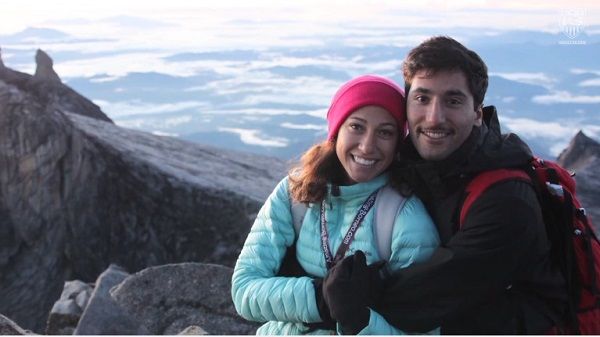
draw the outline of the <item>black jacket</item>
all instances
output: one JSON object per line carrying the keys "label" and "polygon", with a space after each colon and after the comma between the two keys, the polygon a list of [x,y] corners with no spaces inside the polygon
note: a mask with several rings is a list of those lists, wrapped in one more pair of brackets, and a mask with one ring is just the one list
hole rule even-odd
{"label": "black jacket", "polygon": [[490,187],[471,207],[462,229],[458,230],[458,218],[464,197],[466,184],[479,172],[495,168],[524,167],[532,157],[530,150],[515,134],[501,135],[495,109],[487,106],[484,110],[484,126],[475,128],[463,145],[448,158],[439,162],[422,161],[410,143],[403,151],[403,157],[395,170],[424,202],[438,228],[442,244],[428,262],[401,270],[392,280],[386,290],[383,302],[377,309],[392,324],[407,331],[427,331],[440,325],[444,334],[541,334],[560,321],[567,303],[563,277],[550,259],[548,242],[539,204],[533,187],[525,182],[509,181]]}

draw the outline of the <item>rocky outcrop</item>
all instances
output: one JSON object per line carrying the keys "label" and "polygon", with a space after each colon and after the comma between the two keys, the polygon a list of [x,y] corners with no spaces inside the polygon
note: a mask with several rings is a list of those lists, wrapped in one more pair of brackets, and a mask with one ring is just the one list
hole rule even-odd
{"label": "rocky outcrop", "polygon": [[1,49],[0,50],[0,80],[18,87],[21,88],[25,87],[25,85],[32,77],[31,75],[19,72],[9,68],[4,65],[2,58]]}
{"label": "rocky outcrop", "polygon": [[35,58],[37,67],[34,75],[33,76],[32,81],[39,82],[43,82],[61,84],[62,82],[58,75],[53,68],[53,60],[42,50],[38,49]]}
{"label": "rocky outcrop", "polygon": [[151,266],[177,262],[198,261],[233,265],[257,211],[275,185],[285,174],[285,164],[276,159],[232,152],[120,128],[116,126],[92,103],[56,81],[32,81],[31,76],[5,68],[0,75],[0,311],[25,328],[41,332],[50,310],[60,295],[65,280],[77,279],[91,283],[111,263],[117,263],[132,272]]}
{"label": "rocky outcrop", "polygon": [[581,171],[587,169],[596,160],[600,159],[600,143],[587,136],[580,130],[570,142],[567,148],[562,151],[558,158],[558,162],[564,167],[574,171]]}
{"label": "rocky outcrop", "polygon": [[50,110],[54,109],[64,111],[68,111],[101,120],[107,121],[112,123],[112,121],[107,115],[103,113],[99,107],[88,99],[82,96],[66,85],[61,82],[60,78],[54,70],[52,60],[43,50],[38,50],[35,57],[36,63],[36,70],[33,76],[13,70],[7,67],[0,67],[0,80],[34,97],[36,101]]}
{"label": "rocky outcrop", "polygon": [[569,145],[559,156],[557,161],[564,167],[575,172],[575,179],[577,183],[577,195],[587,212],[595,226],[596,232],[600,234],[600,143],[588,137],[581,130],[571,141]]}

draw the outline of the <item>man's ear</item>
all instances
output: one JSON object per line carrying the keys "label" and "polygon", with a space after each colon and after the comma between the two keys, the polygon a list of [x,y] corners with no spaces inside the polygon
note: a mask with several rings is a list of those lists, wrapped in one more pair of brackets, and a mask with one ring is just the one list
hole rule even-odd
{"label": "man's ear", "polygon": [[474,125],[479,126],[483,125],[482,124],[483,114],[482,108],[483,110],[483,104],[481,104],[475,109],[476,117],[474,121]]}

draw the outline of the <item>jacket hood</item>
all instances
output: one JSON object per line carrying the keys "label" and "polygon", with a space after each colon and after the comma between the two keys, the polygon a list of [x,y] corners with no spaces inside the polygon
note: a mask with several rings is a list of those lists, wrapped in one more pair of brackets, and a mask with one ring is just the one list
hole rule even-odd
{"label": "jacket hood", "polygon": [[479,134],[479,139],[475,141],[477,145],[474,151],[466,159],[463,173],[475,173],[491,169],[515,167],[522,167],[530,162],[533,156],[529,146],[514,133],[502,134],[496,110],[494,106],[488,106],[483,109],[483,122],[481,128],[474,128],[480,130]]}

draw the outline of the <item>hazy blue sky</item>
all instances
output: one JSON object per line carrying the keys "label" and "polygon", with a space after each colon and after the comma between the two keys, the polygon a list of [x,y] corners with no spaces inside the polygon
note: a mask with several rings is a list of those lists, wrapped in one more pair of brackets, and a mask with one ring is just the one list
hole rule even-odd
{"label": "hazy blue sky", "polygon": [[[445,27],[473,27],[473,35],[494,34],[494,31],[512,29],[560,32],[562,19],[572,10],[578,10],[580,23],[586,34],[600,34],[600,2],[588,0],[570,1],[481,1],[468,0],[440,1],[357,0],[329,1],[318,0],[302,1],[234,1],[230,0],[186,1],[181,0],[149,1],[106,0],[93,2],[70,0],[44,1],[20,0],[3,3],[0,13],[0,36],[16,33],[28,27],[40,27],[57,29],[79,39],[93,39],[97,41],[71,43],[25,40],[20,47],[12,44],[12,48],[27,50],[33,45],[52,53],[72,51],[94,53],[128,49],[132,51],[152,49],[156,57],[139,62],[133,61],[140,56],[133,53],[88,61],[56,65],[63,77],[90,75],[97,73],[121,75],[127,72],[161,68],[170,73],[189,74],[190,70],[162,62],[158,53],[241,49],[262,49],[278,47],[316,47],[339,40],[340,44],[355,46],[381,44],[392,46],[412,46],[418,44],[431,33],[415,30],[423,27],[438,28],[442,32]],[[465,43],[469,41],[465,36],[454,36]],[[27,72],[34,69],[20,69]]]}
{"label": "hazy blue sky", "polygon": [[[329,1],[317,0],[299,1],[231,0],[189,1],[185,0],[151,1],[112,0],[94,1],[61,0],[47,1],[19,0],[3,3],[0,15],[0,32],[4,34],[16,32],[30,26],[59,27],[82,36],[120,36],[127,31],[125,26],[117,27],[109,18],[123,16],[143,18],[148,21],[130,22],[130,28],[140,27],[155,28],[165,32],[169,39],[163,39],[162,43],[188,42],[194,40],[210,44],[232,33],[237,33],[248,28],[243,24],[252,23],[262,23],[262,28],[250,29],[250,33],[258,34],[265,43],[273,42],[279,36],[296,33],[306,35],[311,32],[325,33],[342,29],[344,24],[367,29],[381,27],[415,27],[428,26],[449,27],[454,26],[559,31],[559,17],[568,10],[576,9],[585,11],[584,25],[600,25],[600,2],[591,0],[564,1],[540,0],[528,1],[423,0],[417,1],[380,0],[341,0]],[[198,36],[201,31],[216,33]]]}
{"label": "hazy blue sky", "polygon": [[[531,93],[504,93],[497,97],[489,97],[490,102],[504,106],[502,117],[505,124],[521,133],[552,140],[554,154],[558,152],[577,129],[584,128],[592,136],[600,135],[597,112],[600,101],[600,63],[588,56],[600,38],[600,1],[584,0],[569,1],[381,0],[240,1],[224,0],[196,1],[171,0],[155,1],[84,1],[66,0],[44,1],[20,0],[3,3],[0,12],[0,45],[5,65],[33,74],[35,49],[41,48],[54,58],[56,71],[64,81],[80,85],[92,99],[120,125],[176,136],[194,132],[208,125],[214,130],[239,134],[243,142],[274,147],[284,147],[288,142],[283,135],[266,133],[264,124],[281,116],[289,116],[278,125],[287,130],[323,130],[323,120],[290,123],[298,115],[324,118],[331,95],[344,78],[363,73],[375,73],[401,80],[399,71],[404,52],[433,34],[449,34],[469,46],[476,40],[483,53],[490,52],[484,45],[489,42],[498,48],[505,38],[526,36],[525,45],[532,40],[537,44],[527,49],[511,46],[486,55],[494,82],[499,78],[539,87]],[[559,46],[562,40],[573,41],[563,34],[565,24],[578,25],[580,36],[589,46]],[[546,113],[524,118],[522,111],[536,112],[540,109]],[[518,35],[501,34],[508,31],[520,31]],[[523,53],[529,56],[527,60],[518,58]],[[23,32],[26,28],[45,28]],[[537,35],[531,31],[550,33]]]}
{"label": "hazy blue sky", "polygon": [[61,21],[65,19],[83,19],[96,20],[112,16],[128,15],[168,21],[175,23],[199,27],[232,20],[290,20],[308,23],[336,23],[348,21],[379,24],[397,24],[400,20],[406,25],[432,24],[432,19],[443,15],[445,22],[435,24],[470,26],[492,25],[496,27],[556,30],[554,26],[557,13],[571,9],[583,9],[588,13],[592,23],[598,23],[598,16],[600,5],[598,1],[588,0],[568,1],[564,0],[502,1],[460,0],[449,1],[433,0],[408,1],[386,0],[336,0],[332,1],[314,0],[297,1],[233,0],[188,1],[184,0],[155,1],[107,0],[94,2],[71,0],[39,1],[34,0],[22,0],[3,3],[0,30],[4,32],[17,31],[28,25],[44,24],[50,21]]}

